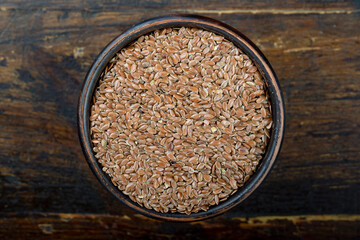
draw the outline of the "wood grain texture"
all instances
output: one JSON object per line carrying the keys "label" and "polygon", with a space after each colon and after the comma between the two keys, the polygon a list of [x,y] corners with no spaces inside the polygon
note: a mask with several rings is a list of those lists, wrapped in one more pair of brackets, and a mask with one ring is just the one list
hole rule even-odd
{"label": "wood grain texture", "polygon": [[[326,239],[337,239],[339,235],[330,235],[330,231],[338,231],[346,239],[355,239],[359,234],[359,221],[350,217],[360,213],[360,42],[360,1],[256,1],[181,1],[129,1],[44,1],[7,0],[0,3],[0,207],[1,234],[5,236],[14,232],[18,238],[47,237],[37,224],[52,224],[55,230],[60,222],[62,230],[53,238],[87,238],[82,232],[93,229],[95,236],[114,238],[99,221],[116,222],[115,233],[120,237],[128,231],[153,239],[157,237],[169,238],[186,230],[188,237],[200,238],[204,236],[220,237],[220,233],[229,234],[235,232],[253,240],[257,235],[265,238],[274,234],[281,239],[321,238]],[[103,189],[89,169],[81,151],[77,135],[76,108],[80,88],[87,71],[97,55],[106,44],[125,29],[139,21],[173,12],[184,12],[197,13],[223,21],[238,29],[260,47],[277,73],[286,101],[286,132],[281,154],[269,176],[253,195],[232,211],[213,219],[195,224],[175,225],[140,217],[119,203]],[[283,224],[283,220],[273,221],[268,229],[249,221],[244,229],[238,231],[239,224],[235,218],[276,216],[323,215],[332,215],[334,220],[305,221],[305,225]],[[60,214],[75,214],[76,223],[61,221]],[[129,216],[132,221],[121,221],[123,215]],[[16,226],[23,226],[22,231],[16,230]],[[42,229],[47,229],[47,225],[42,225]],[[338,220],[339,214],[345,217]]]}
{"label": "wood grain texture", "polygon": [[[239,217],[228,219],[220,217],[211,221],[207,221],[190,223],[167,223],[151,220],[141,215],[122,215],[118,216],[110,215],[36,213],[38,214],[20,215],[13,215],[9,214],[6,218],[0,219],[0,238],[5,239],[23,238],[34,239],[144,239],[246,239],[354,239],[360,234],[359,223],[360,225],[360,215],[320,215],[280,216],[254,217],[247,218],[243,217]],[[11,231],[11,237],[7,234]],[[142,225],[141,229],[137,225]]]}

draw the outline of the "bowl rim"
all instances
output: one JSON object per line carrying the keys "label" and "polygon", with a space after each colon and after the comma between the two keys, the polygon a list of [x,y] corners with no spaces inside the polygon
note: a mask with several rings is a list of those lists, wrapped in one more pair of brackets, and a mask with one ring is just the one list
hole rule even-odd
{"label": "bowl rim", "polygon": [[[244,201],[263,181],[271,169],[279,153],[281,147],[284,134],[285,122],[285,111],[283,98],[279,83],[275,74],[270,64],[258,47],[253,43],[244,35],[234,28],[224,23],[214,19],[197,15],[185,14],[173,14],[153,18],[143,21],[131,27],[119,35],[106,46],[99,54],[86,75],[79,98],[77,115],[78,119],[78,133],[82,149],[89,166],[100,182],[106,189],[125,205],[147,216],[154,218],[171,221],[180,221],[184,222],[201,220],[219,215],[229,210]],[[93,153],[90,139],[89,126],[90,107],[93,98],[93,94],[101,74],[108,63],[120,49],[122,49],[142,35],[149,33],[157,29],[172,27],[182,27],[180,26],[201,28],[223,36],[231,41],[253,60],[261,73],[266,83],[271,103],[273,122],[271,137],[266,152],[257,169],[247,182],[225,201],[216,206],[212,206],[206,211],[201,211],[188,215],[180,213],[161,213],[154,210],[142,207],[120,191],[112,182],[110,178],[106,173],[102,171],[102,167],[98,162]]]}

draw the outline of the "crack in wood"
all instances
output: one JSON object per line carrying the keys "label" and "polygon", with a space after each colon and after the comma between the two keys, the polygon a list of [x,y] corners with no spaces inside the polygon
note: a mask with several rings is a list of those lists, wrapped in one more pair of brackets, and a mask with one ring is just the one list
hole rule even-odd
{"label": "crack in wood", "polygon": [[336,14],[352,14],[359,13],[360,9],[175,9],[174,12],[181,12],[201,14],[216,14],[220,15],[227,14],[264,14],[285,15],[313,15]]}

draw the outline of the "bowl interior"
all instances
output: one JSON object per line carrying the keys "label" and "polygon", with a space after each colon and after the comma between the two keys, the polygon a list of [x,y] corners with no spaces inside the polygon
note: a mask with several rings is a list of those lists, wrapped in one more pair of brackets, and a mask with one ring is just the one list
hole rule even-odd
{"label": "bowl interior", "polygon": [[[94,173],[102,184],[115,196],[125,204],[141,213],[151,217],[175,221],[193,221],[215,216],[228,210],[238,204],[250,195],[259,185],[264,179],[270,170],[280,150],[284,129],[284,107],[283,100],[278,82],[274,72],[266,59],[259,49],[248,39],[242,34],[235,29],[221,22],[208,18],[190,15],[171,15],[147,20],[132,27],[113,40],[99,55],[89,71],[86,77],[82,91],[80,96],[78,114],[79,134],[83,150],[89,165]],[[267,86],[271,103],[273,124],[270,141],[269,141],[266,152],[257,169],[247,182],[225,201],[215,206],[210,207],[208,211],[202,211],[188,215],[179,213],[159,213],[154,210],[143,208],[121,192],[118,188],[113,185],[110,178],[106,173],[102,171],[102,167],[93,154],[89,131],[89,120],[91,103],[94,91],[98,83],[99,78],[109,61],[113,58],[116,53],[136,40],[140,36],[151,32],[157,29],[172,27],[184,27],[201,28],[223,36],[232,42],[240,49],[251,58],[258,68]]]}

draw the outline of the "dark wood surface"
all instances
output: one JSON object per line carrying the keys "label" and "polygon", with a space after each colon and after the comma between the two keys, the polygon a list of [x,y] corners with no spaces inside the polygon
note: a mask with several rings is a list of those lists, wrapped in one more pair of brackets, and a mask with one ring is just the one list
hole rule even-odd
{"label": "dark wood surface", "polygon": [[[289,239],[360,239],[360,1],[255,1],[245,0],[207,1],[203,0],[187,1],[171,0],[136,1],[132,0],[113,1],[2,0],[0,6],[0,239],[117,239],[241,239],[261,239],[266,238]],[[233,26],[249,37],[264,52],[278,76],[284,94],[286,106],[286,133],[281,153],[268,178],[248,199],[230,212],[209,220],[192,223],[178,223],[164,222],[143,217],[122,205],[102,187],[90,170],[81,151],[77,134],[76,111],[78,96],[85,74],[97,55],[106,44],[125,29],[139,21],[152,17],[178,12],[199,14],[223,21]]]}

